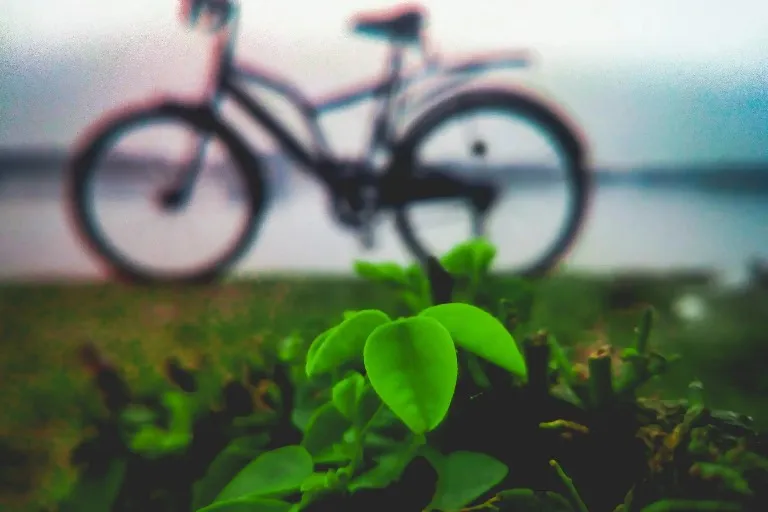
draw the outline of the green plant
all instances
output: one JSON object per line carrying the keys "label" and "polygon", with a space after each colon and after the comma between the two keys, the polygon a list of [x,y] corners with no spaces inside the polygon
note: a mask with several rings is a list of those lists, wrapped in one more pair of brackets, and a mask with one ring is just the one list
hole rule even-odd
{"label": "green plant", "polygon": [[[298,330],[278,344],[273,360],[247,361],[228,383],[214,373],[168,370],[176,389],[159,388],[152,401],[138,399],[103,367],[96,373],[101,387],[114,386],[104,399],[111,413],[99,439],[113,438],[121,448],[93,471],[88,466],[74,495],[101,500],[95,510],[191,510],[211,512],[404,510],[408,511],[543,510],[569,512],[651,512],[699,507],[703,510],[759,510],[767,497],[759,492],[768,472],[760,437],[752,438],[748,427],[725,413],[707,410],[700,386],[692,386],[689,400],[676,406],[638,398],[642,385],[668,370],[670,360],[650,347],[654,310],[643,311],[633,344],[618,354],[610,345],[596,346],[583,365],[575,364],[553,334],[533,328],[531,296],[524,283],[496,308],[488,305],[495,278],[488,272],[495,251],[480,239],[425,262],[425,268],[357,263],[358,274],[395,287],[409,311],[400,317],[375,309],[350,310],[307,345]],[[716,492],[707,494],[697,484],[714,480],[724,483]],[[160,488],[176,501],[135,500],[156,494]],[[142,473],[153,475],[155,485],[136,487]],[[253,408],[265,396],[271,398],[269,407]],[[88,511],[86,499],[69,506]]]}
{"label": "green plant", "polygon": [[101,393],[104,409],[90,420],[92,433],[72,452],[72,463],[79,469],[80,478],[60,505],[60,511],[147,510],[188,510],[197,508],[213,499],[232,476],[261,451],[288,443],[301,435],[290,424],[291,397],[283,391],[291,384],[279,365],[271,374],[258,362],[245,359],[229,372],[222,368],[218,370],[204,363],[197,369],[185,368],[174,357],[166,360],[166,384],[158,383],[150,394],[136,394],[128,387],[116,367],[102,357],[94,345],[83,347],[82,357]]}
{"label": "green plant", "polygon": [[[507,475],[509,466],[486,453],[460,450],[443,455],[427,438],[448,418],[459,377],[460,360],[490,363],[537,397],[546,402],[553,369],[549,357],[551,349],[559,350],[555,341],[543,333],[526,343],[526,361],[511,334],[500,320],[480,308],[464,303],[443,303],[423,309],[418,315],[393,320],[380,310],[348,312],[342,322],[317,336],[308,350],[304,368],[309,379],[323,379],[331,389],[327,402],[318,407],[307,422],[302,443],[293,447],[283,463],[303,469],[304,481],[292,471],[279,498],[301,495],[297,502],[283,501],[286,510],[309,510],[316,502],[336,496],[352,500],[363,491],[382,490],[396,483],[410,463],[419,456],[427,459],[438,475],[433,496],[419,506],[442,511],[458,511],[500,483]],[[632,361],[635,378],[621,374],[624,385],[615,393],[611,368],[605,355],[596,354],[588,380],[579,383],[561,353],[557,361],[565,383],[582,407],[602,410],[655,374],[644,355],[651,316],[648,312]],[[236,510],[243,502],[276,498],[275,492],[253,491],[261,485],[255,480],[247,493],[220,496],[207,510]],[[560,421],[538,423],[541,430],[556,430],[577,424]],[[489,379],[481,364],[470,374],[476,385]],[[565,481],[563,468],[553,462],[558,477]],[[255,473],[245,469],[237,479],[242,481]],[[585,508],[579,497],[573,504],[581,511]]]}
{"label": "green plant", "polygon": [[423,266],[416,263],[406,266],[391,262],[379,262],[355,261],[354,270],[357,275],[372,282],[387,285],[398,293],[403,304],[411,314],[416,313],[436,303],[436,296],[452,295],[457,302],[475,303],[484,286],[488,284],[490,271],[497,249],[484,238],[478,238],[457,245],[438,259],[432,258],[428,259]]}
{"label": "green plant", "polygon": [[[307,425],[301,445],[293,447],[284,460],[286,465],[303,468],[305,481],[291,472],[283,494],[303,490],[299,508],[308,506],[320,496],[330,493],[353,493],[365,489],[381,489],[396,481],[414,457],[425,454],[426,434],[437,428],[449,410],[458,375],[457,348],[473,353],[508,370],[523,381],[526,376],[525,364],[512,336],[495,317],[471,305],[455,303],[429,307],[416,316],[392,320],[382,312],[374,310],[360,311],[349,315],[338,325],[318,336],[311,345],[306,358],[306,373],[311,379],[333,373],[331,398],[327,403],[317,408]],[[443,457],[431,451],[430,457],[442,481],[448,478],[452,485],[440,487],[435,497],[442,510],[457,510],[499,482],[506,475],[506,466],[484,454],[458,453]],[[254,491],[252,486],[250,492],[235,496],[227,492],[206,510],[235,510],[242,502],[273,497],[274,492]],[[390,450],[366,470],[365,452],[367,448],[379,449],[382,445]],[[471,481],[466,489],[455,483],[457,471],[468,471],[481,480]],[[376,432],[383,429],[397,430],[398,422],[410,431],[390,440]],[[314,465],[334,464],[334,468],[316,473]],[[247,467],[236,479],[244,479],[253,472]],[[308,456],[313,463],[306,466]]]}

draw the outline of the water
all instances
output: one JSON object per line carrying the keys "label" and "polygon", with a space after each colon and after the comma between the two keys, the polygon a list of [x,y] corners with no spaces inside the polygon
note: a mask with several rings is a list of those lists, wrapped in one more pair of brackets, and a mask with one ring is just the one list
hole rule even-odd
{"label": "water", "polygon": [[[627,183],[597,186],[583,231],[565,262],[573,270],[610,271],[634,269],[665,270],[680,268],[711,268],[720,272],[726,281],[737,282],[745,277],[745,263],[754,256],[768,258],[768,200],[765,196],[731,192],[698,190],[693,188],[643,187]],[[103,275],[96,262],[78,243],[66,218],[59,180],[48,178],[31,179],[7,174],[0,183],[0,279],[55,278],[78,279],[99,279]],[[370,252],[363,251],[355,237],[335,225],[327,214],[326,200],[319,188],[302,186],[281,200],[275,202],[254,245],[235,270],[242,274],[273,271],[301,272],[306,271],[346,272],[355,258],[406,260],[407,255],[388,222],[379,229],[378,248]],[[533,206],[533,215],[537,222],[546,222],[548,213],[546,190],[533,188],[526,192],[525,202]],[[224,212],[212,212],[204,225],[212,236],[228,221]],[[108,215],[121,218],[130,217],[134,202],[126,199],[116,202]],[[208,239],[204,233],[193,241],[176,247],[179,255],[202,249]],[[498,240],[501,254],[524,243],[518,239]],[[508,204],[503,207],[512,218],[515,209]],[[175,254],[165,253],[165,258],[173,258]]]}

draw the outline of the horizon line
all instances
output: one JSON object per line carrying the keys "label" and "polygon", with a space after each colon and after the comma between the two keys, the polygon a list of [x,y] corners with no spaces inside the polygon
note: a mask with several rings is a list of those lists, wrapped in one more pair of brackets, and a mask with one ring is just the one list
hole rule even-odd
{"label": "horizon line", "polygon": [[[713,159],[709,160],[690,161],[686,163],[667,161],[650,161],[641,165],[633,164],[615,164],[605,163],[593,167],[593,172],[612,172],[657,171],[661,170],[672,171],[710,170],[714,167],[722,167],[726,166],[752,169],[764,166],[768,171],[768,159],[739,160],[729,159]],[[0,146],[0,164],[9,157],[16,157],[23,163],[30,163],[42,157],[48,156],[51,162],[65,160],[74,150],[65,146],[57,145],[29,144],[31,145]],[[268,152],[259,152],[257,156],[268,158],[279,156],[290,160],[290,156],[281,151],[272,151]],[[55,156],[60,158],[50,158]]]}

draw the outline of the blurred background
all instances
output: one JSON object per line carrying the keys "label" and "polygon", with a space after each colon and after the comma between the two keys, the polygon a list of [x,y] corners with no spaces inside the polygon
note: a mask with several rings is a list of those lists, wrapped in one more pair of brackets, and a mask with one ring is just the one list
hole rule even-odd
{"label": "blurred background", "polygon": [[[558,0],[504,1],[486,0],[471,6],[427,0],[429,38],[440,53],[460,56],[490,50],[524,48],[537,52],[535,66],[511,72],[506,80],[529,88],[566,112],[582,130],[590,147],[598,187],[585,227],[566,263],[571,268],[592,270],[696,268],[715,270],[728,282],[745,281],[748,260],[768,256],[768,98],[767,6],[756,0],[699,0],[624,2],[591,0],[575,3]],[[178,5],[171,1],[6,0],[0,20],[0,220],[0,278],[99,277],[94,260],[79,247],[63,217],[60,181],[66,157],[87,128],[107,111],[165,93],[197,98],[207,85],[211,36],[185,29],[178,20]],[[394,2],[367,0],[318,3],[293,0],[262,2],[245,0],[237,56],[283,75],[315,99],[381,75],[387,53],[386,44],[352,35],[349,18],[360,11],[393,7]],[[276,192],[287,200],[271,210],[263,232],[239,269],[248,273],[269,269],[344,271],[360,253],[357,241],[331,223],[320,190],[307,186],[266,136],[236,112],[228,116],[271,164]],[[323,118],[332,145],[340,154],[357,154],[367,141],[370,103]],[[283,99],[260,95],[291,127],[300,127],[298,116]],[[401,257],[395,237],[387,237],[370,257]]]}
{"label": "blurred background", "polygon": [[[642,304],[653,304],[658,314],[652,345],[684,357],[671,376],[648,391],[679,399],[692,379],[703,379],[712,405],[751,414],[767,426],[768,302],[768,101],[768,3],[758,0],[483,0],[472,2],[425,1],[431,45],[443,55],[459,57],[485,51],[526,48],[537,54],[534,67],[507,72],[501,78],[533,92],[571,117],[589,145],[596,188],[584,226],[564,264],[567,272],[538,284],[529,327],[550,329],[566,347],[630,343]],[[210,63],[211,36],[182,27],[175,0],[3,0],[0,15],[0,383],[5,401],[0,428],[0,509],[22,511],[24,505],[56,502],[69,490],[75,475],[67,463],[71,448],[83,437],[80,406],[93,392],[74,355],[81,342],[92,339],[121,368],[130,384],[141,387],[157,381],[167,355],[211,354],[223,365],[262,344],[294,335],[310,340],[347,310],[374,307],[393,312],[394,295],[387,289],[355,281],[302,279],[308,273],[349,273],[355,258],[408,260],[398,239],[386,232],[374,252],[362,252],[357,239],[332,223],[322,191],[290,165],[264,133],[225,104],[225,116],[267,160],[274,197],[263,230],[237,271],[260,279],[191,290],[132,288],[105,282],[97,261],[80,246],[65,216],[61,179],[70,152],[104,113],[166,94],[196,99],[205,91]],[[237,48],[237,59],[266,66],[317,99],[381,75],[387,55],[386,44],[352,35],[348,22],[355,13],[394,7],[392,0],[242,0],[242,25]],[[367,140],[372,103],[323,117],[332,147],[345,157],[359,154]],[[535,231],[551,209],[547,197],[530,191],[531,216],[520,221]],[[257,93],[289,126],[301,129],[299,117],[284,100]],[[210,240],[204,236],[178,250],[192,252]],[[513,239],[513,249],[525,249],[525,239]],[[131,217],[130,200],[118,216]],[[288,278],[270,278],[276,270]]]}

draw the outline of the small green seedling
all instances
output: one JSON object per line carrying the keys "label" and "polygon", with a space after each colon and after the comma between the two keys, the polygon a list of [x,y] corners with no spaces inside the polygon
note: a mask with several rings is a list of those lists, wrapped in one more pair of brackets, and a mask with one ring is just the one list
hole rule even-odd
{"label": "small green seedling", "polygon": [[[408,308],[411,313],[415,314],[432,305],[431,287],[429,279],[422,266],[418,264],[403,266],[393,262],[379,262],[355,261],[354,270],[359,277],[375,283],[384,284],[398,291],[401,300]],[[440,264],[453,277],[466,282],[466,289],[462,291],[462,302],[472,303],[488,274],[496,255],[496,248],[484,238],[477,238],[455,246],[440,258]]]}
{"label": "small green seedling", "polygon": [[474,296],[478,287],[489,272],[497,252],[496,248],[484,238],[477,238],[457,245],[440,258],[441,265],[452,275],[465,277],[469,280],[470,290],[470,298]]}
{"label": "small green seedling", "polygon": [[378,327],[390,321],[389,317],[383,312],[376,310],[365,310],[353,313],[346,317],[342,323],[320,335],[313,342],[308,352],[306,364],[306,372],[308,377],[330,372],[345,364],[361,358],[363,347],[370,334]]}
{"label": "small green seedling", "polygon": [[350,418],[355,415],[351,403],[363,395],[367,385],[372,386],[383,403],[415,434],[423,434],[433,429],[442,421],[451,403],[457,379],[458,365],[456,348],[460,348],[501,367],[523,380],[527,374],[524,360],[513,338],[497,318],[481,309],[468,304],[451,303],[429,307],[414,317],[392,320],[382,312],[375,310],[360,311],[349,316],[341,323],[318,336],[312,344],[307,355],[306,372],[309,378],[333,371],[352,361],[362,360],[367,376],[354,374],[335,384],[333,403],[345,418]]}
{"label": "small green seedling", "polygon": [[[527,375],[525,363],[514,339],[497,318],[481,309],[465,303],[450,303],[426,308],[419,315],[393,320],[379,310],[350,311],[340,323],[321,334],[313,341],[306,357],[305,372],[309,379],[332,378],[329,400],[314,410],[308,420],[300,446],[288,447],[262,455],[240,472],[205,511],[235,511],[246,505],[255,511],[284,505],[265,502],[299,490],[304,498],[290,510],[299,510],[329,492],[356,492],[366,489],[381,489],[396,481],[414,457],[427,449],[425,435],[437,428],[446,418],[452,402],[458,378],[458,352],[463,350],[503,368],[523,380]],[[509,471],[504,464],[486,455],[464,452],[443,456],[431,451],[431,462],[439,474],[440,483],[431,510],[457,511],[500,482]],[[380,425],[391,425],[393,420],[406,428],[404,439],[386,441],[388,448],[368,470],[360,472],[365,451],[373,440],[372,432]],[[267,477],[263,472],[266,459],[277,468]],[[385,267],[391,276],[403,276],[391,267]]]}

